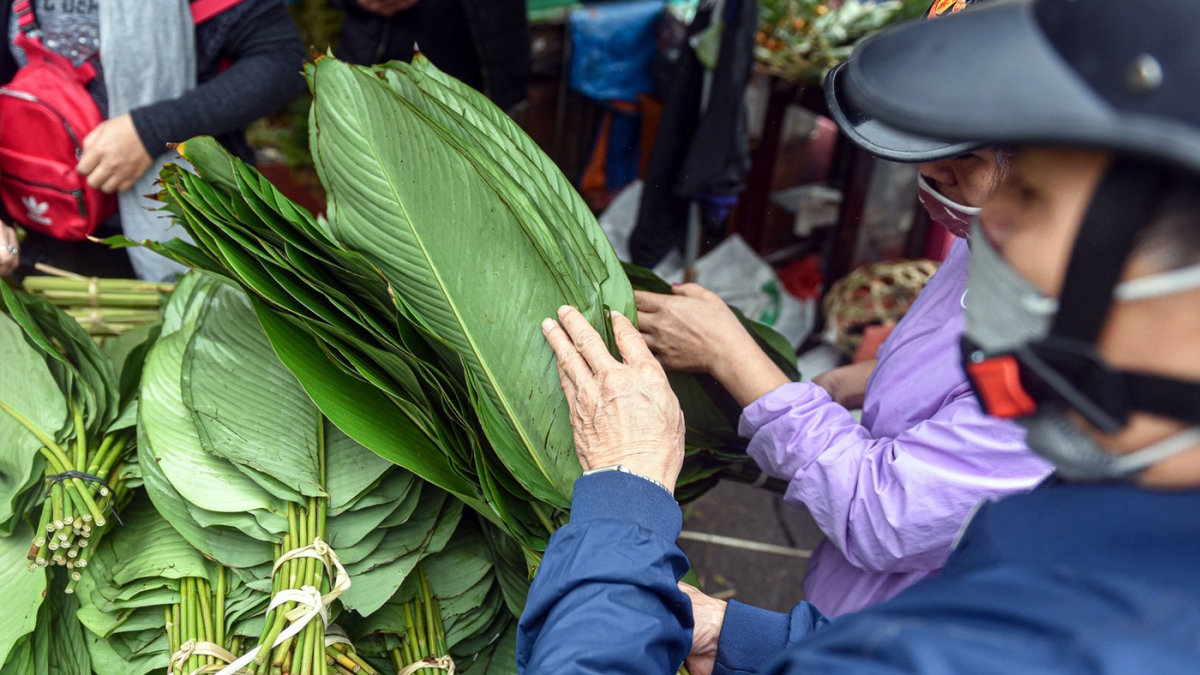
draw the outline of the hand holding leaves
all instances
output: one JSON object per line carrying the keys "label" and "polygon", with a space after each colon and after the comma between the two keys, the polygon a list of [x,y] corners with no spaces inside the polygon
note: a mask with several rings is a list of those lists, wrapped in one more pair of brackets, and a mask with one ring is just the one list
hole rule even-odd
{"label": "hand holding leaves", "polygon": [[576,309],[565,306],[559,310],[560,325],[548,319],[543,323],[543,333],[556,354],[559,374],[569,407],[576,448],[582,466],[587,470],[622,464],[638,475],[656,480],[669,488],[675,485],[684,457],[684,423],[681,409],[663,371],[630,321],[616,311],[612,313],[613,333],[624,364],[613,359],[600,336]]}

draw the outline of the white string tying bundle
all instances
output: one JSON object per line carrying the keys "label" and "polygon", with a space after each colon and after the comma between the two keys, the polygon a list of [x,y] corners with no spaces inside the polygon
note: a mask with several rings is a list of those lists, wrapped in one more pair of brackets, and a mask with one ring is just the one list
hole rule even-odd
{"label": "white string tying bundle", "polygon": [[[167,675],[174,673],[176,668],[182,669],[190,657],[194,655],[215,657],[227,664],[236,661],[236,656],[221,646],[214,643],[194,640],[189,640],[181,645],[179,650],[172,654],[167,669]],[[205,665],[193,670],[189,675],[199,675],[217,672],[222,667],[213,665]]]}
{"label": "white string tying bundle", "polygon": [[326,626],[325,641],[325,646],[329,647],[335,644],[346,644],[352,651],[356,651],[353,644],[344,630],[339,626],[335,624]]}
{"label": "white string tying bundle", "polygon": [[396,674],[399,675],[412,675],[418,671],[423,670],[440,670],[444,671],[449,675],[454,675],[455,671],[455,664],[453,660],[449,655],[439,657],[428,657],[407,666]]}
{"label": "white string tying bundle", "polygon": [[[285,589],[275,594],[268,607],[267,614],[276,608],[289,602],[296,602],[296,607],[284,616],[291,623],[279,635],[275,641],[268,649],[272,649],[298,634],[314,619],[319,617],[327,629],[329,625],[329,606],[352,585],[350,578],[335,552],[318,536],[310,545],[288,551],[276,561],[272,574],[277,572],[283,563],[302,557],[314,558],[322,562],[328,572],[334,579],[329,592],[323,595],[314,586],[306,585],[298,589]],[[216,675],[237,675],[256,658],[263,645],[259,645],[219,671]]]}

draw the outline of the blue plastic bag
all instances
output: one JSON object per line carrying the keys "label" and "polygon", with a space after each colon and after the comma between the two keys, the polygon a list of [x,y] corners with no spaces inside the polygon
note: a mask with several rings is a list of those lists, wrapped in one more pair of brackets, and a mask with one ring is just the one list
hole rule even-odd
{"label": "blue plastic bag", "polygon": [[653,88],[652,62],[656,49],[656,24],[666,5],[665,0],[634,0],[587,6],[571,13],[572,46],[571,87],[594,100],[636,101],[638,94],[650,92]]}

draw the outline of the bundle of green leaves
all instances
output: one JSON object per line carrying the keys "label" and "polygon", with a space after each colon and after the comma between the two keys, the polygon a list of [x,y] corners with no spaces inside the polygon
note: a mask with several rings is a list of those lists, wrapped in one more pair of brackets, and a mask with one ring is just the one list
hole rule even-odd
{"label": "bundle of green leaves", "polygon": [[528,584],[524,575],[524,561],[519,550],[505,551],[503,546],[514,541],[485,522],[466,518],[444,550],[423,560],[416,574],[409,576],[402,587],[380,610],[369,616],[349,619],[346,625],[359,649],[383,670],[389,665],[398,672],[418,660],[449,654],[454,658],[459,672],[478,673],[511,673],[515,666],[516,619],[524,605]]}
{"label": "bundle of green leaves", "polygon": [[[141,463],[145,468],[146,490],[161,516],[204,556],[228,567],[251,590],[272,595],[309,585],[345,608],[369,615],[390,599],[421,558],[441,550],[457,527],[462,503],[361,446],[328,422],[273,351],[243,290],[217,277],[198,272],[183,278],[168,304],[159,341],[147,357],[141,393]],[[297,606],[291,602],[271,611],[255,643],[264,646],[251,669],[296,658],[295,648],[324,640],[318,621],[310,621],[295,640],[274,644],[293,619],[284,619]],[[329,550],[326,563],[288,554],[298,549]],[[353,582],[339,589],[343,577]]]}
{"label": "bundle of green leaves", "polygon": [[[76,589],[79,601],[78,620],[86,627],[85,644],[93,671],[98,675],[135,675],[164,670],[172,654],[180,650],[182,635],[235,650],[243,643],[257,639],[268,597],[252,590],[243,581],[204,556],[179,535],[142,494],[129,505],[124,525],[102,543],[92,558],[92,569]],[[206,599],[203,621],[198,610],[197,588],[218,590]]]}
{"label": "bundle of green leaves", "polygon": [[[636,317],[631,283],[589,210],[558,168],[509,118],[481,95],[438,71],[425,59],[370,68],[353,66],[326,56],[307,68],[314,99],[311,122],[313,155],[329,198],[328,220],[315,218],[286,199],[256,172],[206,138],[192,139],[178,148],[196,173],[170,166],[163,172],[161,201],[194,238],[195,247],[178,241],[147,245],[183,263],[222,274],[245,287],[274,350],[329,419],[359,443],[447,491],[520,542],[533,565],[550,534],[566,520],[573,481],[580,473],[554,359],[540,332],[540,322],[566,303],[580,308],[611,345],[610,309]],[[691,498],[712,485],[723,466],[746,461],[730,420],[738,414],[691,376],[680,375],[688,421],[703,449],[730,451],[688,465],[680,493]],[[790,349],[770,342],[782,362],[795,361]]]}
{"label": "bundle of green leaves", "polygon": [[82,629],[74,615],[79,605],[74,592],[89,583],[95,571],[87,564],[104,545],[132,491],[141,485],[134,455],[137,383],[151,328],[112,341],[105,353],[73,319],[43,299],[27,295],[0,284],[0,418],[0,571],[0,584],[13,604],[0,618],[0,671],[6,675],[51,672],[91,672]]}

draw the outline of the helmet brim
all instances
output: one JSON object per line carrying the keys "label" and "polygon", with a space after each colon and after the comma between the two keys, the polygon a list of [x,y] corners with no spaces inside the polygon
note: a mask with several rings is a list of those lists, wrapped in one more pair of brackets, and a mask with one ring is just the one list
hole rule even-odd
{"label": "helmet brim", "polygon": [[1120,111],[1089,86],[1050,41],[1037,21],[1033,1],[990,4],[931,21],[910,23],[882,33],[864,42],[844,69],[839,86],[841,96],[864,115],[905,133],[951,143],[974,142],[978,145],[1061,145],[1097,148],[1163,160],[1200,172],[1200,130],[1156,116]]}
{"label": "helmet brim", "polygon": [[831,117],[841,131],[851,142],[877,157],[895,162],[914,163],[937,161],[954,157],[980,148],[980,143],[955,143],[922,137],[902,131],[864,114],[849,101],[846,95],[844,70],[849,62],[843,62],[832,69],[827,76],[825,86],[826,101]]}

